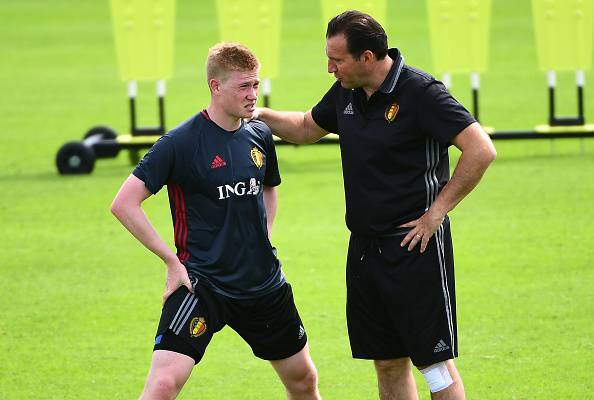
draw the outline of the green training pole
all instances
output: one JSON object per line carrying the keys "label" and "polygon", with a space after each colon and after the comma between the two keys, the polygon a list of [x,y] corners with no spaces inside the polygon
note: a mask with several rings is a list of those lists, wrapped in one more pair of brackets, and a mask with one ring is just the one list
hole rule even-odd
{"label": "green training pole", "polygon": [[[540,69],[547,72],[547,76],[549,95],[549,126],[585,125],[583,88],[585,84],[585,70],[591,69],[592,59],[592,35],[594,0],[532,0],[532,5],[535,37],[538,51],[538,61]],[[576,77],[578,113],[576,117],[557,117],[555,107],[556,71],[575,71]]]}
{"label": "green training pole", "polygon": [[487,62],[489,42],[489,32],[491,0],[427,0],[427,6],[432,54],[435,68],[438,72],[459,73],[484,72],[487,68]]}
{"label": "green training pole", "polygon": [[537,46],[539,67],[544,71],[554,70],[559,71],[590,70],[592,62],[592,52],[593,0],[532,0],[533,17],[535,37]]}
{"label": "green training pole", "polygon": [[156,81],[170,78],[172,73],[175,5],[175,0],[110,0],[114,36],[121,80],[127,81]]}
{"label": "green training pole", "polygon": [[[172,76],[175,11],[175,0],[110,0],[114,36],[121,80],[128,81],[128,93],[130,109],[131,135],[159,135],[165,132],[165,119],[164,100],[166,89],[165,80]],[[151,128],[139,128],[137,124],[136,109],[137,81],[156,81],[156,93],[158,98],[159,120],[159,126]],[[137,162],[138,152],[130,149],[130,156],[132,163]]]}
{"label": "green training pole", "polygon": [[479,119],[478,95],[480,87],[480,74],[487,69],[488,57],[491,0],[427,0],[427,6],[431,46],[434,65],[435,70],[442,74],[442,80],[446,87],[452,87],[451,74],[462,73],[470,75],[473,103],[473,112],[475,119]]}
{"label": "green training pole", "polygon": [[282,0],[261,0],[257,2],[247,2],[243,0],[216,0],[217,9],[221,41],[242,43],[255,53],[261,64],[260,76],[262,77],[262,89],[264,100],[264,105],[268,107],[271,90],[271,79],[277,78],[279,69],[279,53],[281,29],[282,5]]}

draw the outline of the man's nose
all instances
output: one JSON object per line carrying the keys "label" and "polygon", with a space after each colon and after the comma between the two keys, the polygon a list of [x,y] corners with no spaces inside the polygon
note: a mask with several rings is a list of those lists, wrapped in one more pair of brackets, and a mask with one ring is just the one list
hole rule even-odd
{"label": "man's nose", "polygon": [[258,88],[256,88],[252,87],[249,91],[247,97],[247,98],[251,100],[253,99],[257,99],[258,95]]}
{"label": "man's nose", "polygon": [[336,64],[334,62],[330,61],[328,61],[328,63],[327,67],[328,73],[335,73],[337,71]]}

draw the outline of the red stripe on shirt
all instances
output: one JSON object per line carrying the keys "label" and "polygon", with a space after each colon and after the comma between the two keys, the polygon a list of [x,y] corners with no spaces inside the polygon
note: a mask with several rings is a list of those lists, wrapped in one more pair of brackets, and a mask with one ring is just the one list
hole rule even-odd
{"label": "red stripe on shirt", "polygon": [[178,210],[179,208],[175,190],[173,185],[169,184],[168,187],[168,192],[170,203],[172,203],[174,211],[173,215],[174,231],[174,241],[177,249],[178,242],[179,220]]}
{"label": "red stripe on shirt", "polygon": [[183,193],[181,187],[177,186],[177,189],[180,207],[180,229],[179,234],[181,254],[181,262],[185,261],[189,258],[189,254],[187,250],[187,235],[188,233],[186,216],[185,203]]}
{"label": "red stripe on shirt", "polygon": [[189,260],[189,254],[186,248],[187,244],[187,223],[185,205],[183,194],[180,185],[168,185],[170,196],[173,200],[175,220],[174,223],[174,237],[178,258],[181,262]]}
{"label": "red stripe on shirt", "polygon": [[208,120],[210,120],[210,118],[206,109],[202,111],[201,110],[201,114]]}
{"label": "red stripe on shirt", "polygon": [[188,234],[187,217],[185,206],[185,202],[183,194],[181,187],[177,186],[179,194],[181,209],[182,222],[181,227],[182,227],[181,234],[181,245],[183,249],[183,261],[187,261],[189,258],[189,253],[187,250],[187,238]]}

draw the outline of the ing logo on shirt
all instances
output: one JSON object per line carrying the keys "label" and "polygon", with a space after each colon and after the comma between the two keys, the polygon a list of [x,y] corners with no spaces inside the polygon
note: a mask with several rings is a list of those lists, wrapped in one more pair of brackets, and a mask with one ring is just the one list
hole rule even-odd
{"label": "ing logo on shirt", "polygon": [[251,151],[251,157],[255,165],[259,168],[261,168],[263,165],[263,155],[255,146]]}
{"label": "ing logo on shirt", "polygon": [[228,198],[232,195],[238,196],[251,195],[257,195],[260,191],[261,186],[261,182],[256,180],[255,178],[250,178],[249,182],[244,182],[240,181],[232,185],[222,185],[217,187],[219,196],[218,199],[223,200]]}

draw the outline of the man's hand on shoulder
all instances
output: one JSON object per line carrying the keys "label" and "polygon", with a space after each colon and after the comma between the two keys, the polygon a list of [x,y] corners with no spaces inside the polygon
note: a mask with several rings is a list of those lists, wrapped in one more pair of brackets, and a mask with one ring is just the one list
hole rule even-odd
{"label": "man's hand on shoulder", "polygon": [[251,121],[252,120],[256,120],[260,119],[261,114],[262,116],[263,108],[261,107],[256,107],[252,115]]}
{"label": "man's hand on shoulder", "polygon": [[311,110],[307,112],[283,111],[277,111],[269,108],[261,107],[257,107],[254,112],[251,119],[256,119],[265,123],[275,135],[290,143],[301,144],[313,143],[317,141],[328,133],[316,124],[311,115]]}

